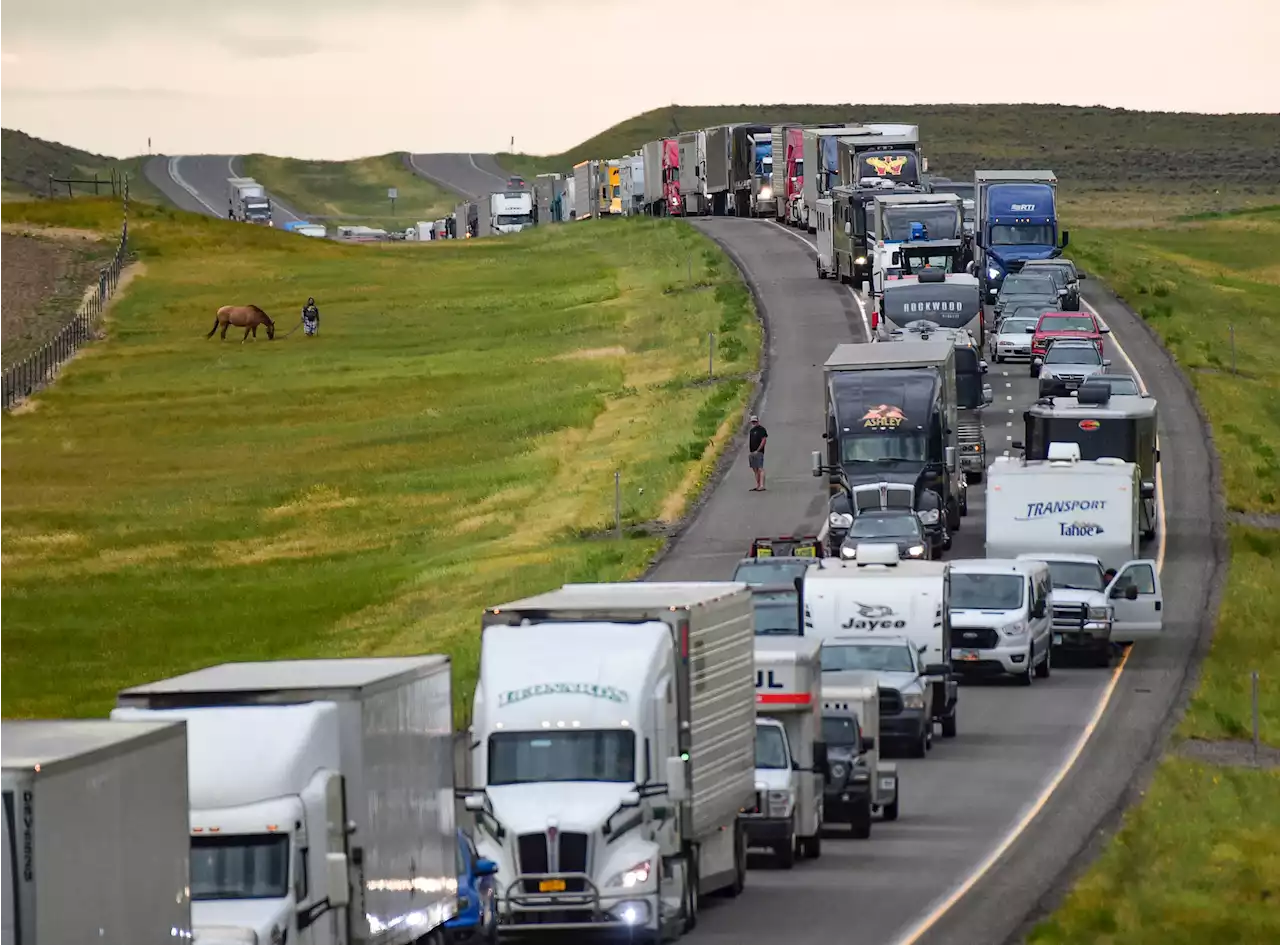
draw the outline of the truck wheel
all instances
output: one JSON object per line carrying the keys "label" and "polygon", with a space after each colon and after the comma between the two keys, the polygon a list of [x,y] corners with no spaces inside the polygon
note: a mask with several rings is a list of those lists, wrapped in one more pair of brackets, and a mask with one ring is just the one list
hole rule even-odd
{"label": "truck wheel", "polygon": [[1095,656],[1094,665],[1099,668],[1110,669],[1112,658],[1112,647],[1109,640],[1096,649]]}
{"label": "truck wheel", "polygon": [[793,821],[788,838],[776,845],[773,849],[777,865],[780,869],[789,870],[794,867],[796,856],[796,838]]}
{"label": "truck wheel", "polygon": [[734,879],[731,885],[724,890],[728,898],[736,898],[744,891],[747,872],[747,849],[741,824],[735,826],[734,850],[735,872]]}
{"label": "truck wheel", "polygon": [[816,859],[820,857],[821,853],[821,837],[819,832],[811,837],[799,837],[799,852],[801,857],[805,859]]}
{"label": "truck wheel", "polygon": [[820,260],[815,260],[818,278],[825,280],[827,277],[825,272],[822,267]]}
{"label": "truck wheel", "polygon": [[1016,677],[1018,685],[1022,687],[1028,687],[1032,685],[1033,677],[1033,649],[1029,648],[1027,652],[1027,663],[1024,671]]}
{"label": "truck wheel", "polygon": [[887,822],[897,821],[899,812],[899,796],[896,790],[897,786],[895,783],[895,794],[894,799],[891,803],[884,806],[882,814],[883,820]]}
{"label": "truck wheel", "polygon": [[698,918],[699,892],[699,883],[696,854],[691,850],[685,860],[685,897],[683,931],[687,933],[691,931],[696,927]]}
{"label": "truck wheel", "polygon": [[1037,666],[1035,670],[1036,676],[1041,679],[1046,679],[1051,677],[1051,662],[1052,646],[1046,650],[1042,663]]}
{"label": "truck wheel", "polygon": [[868,799],[853,810],[850,822],[851,834],[854,839],[866,839],[870,838],[872,821],[870,800]]}
{"label": "truck wheel", "polygon": [[960,505],[960,513],[961,517],[965,517],[969,514],[969,510],[967,492],[967,488],[963,494]]}
{"label": "truck wheel", "polygon": [[924,758],[926,754],[927,750],[928,737],[926,731],[921,731],[919,737],[912,742],[907,755],[912,758]]}
{"label": "truck wheel", "polygon": [[948,522],[948,527],[950,531],[957,531],[962,528],[962,524],[958,501],[952,501],[948,506],[947,510]]}
{"label": "truck wheel", "polygon": [[957,731],[957,720],[958,706],[954,706],[948,715],[944,716],[941,722],[941,730],[943,738],[952,738],[956,737]]}

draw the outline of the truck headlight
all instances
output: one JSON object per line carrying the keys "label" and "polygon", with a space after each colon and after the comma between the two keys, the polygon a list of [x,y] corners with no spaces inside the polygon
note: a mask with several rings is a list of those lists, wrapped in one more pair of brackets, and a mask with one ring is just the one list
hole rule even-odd
{"label": "truck headlight", "polygon": [[995,279],[999,278],[1000,274],[1000,270],[993,266],[988,268],[988,279]]}
{"label": "truck headlight", "polygon": [[853,515],[846,513],[832,512],[829,516],[829,523],[830,527],[840,529],[846,529],[851,527],[853,523]]}
{"label": "truck headlight", "polygon": [[921,557],[924,553],[924,548],[921,544],[920,545],[912,546],[907,549],[907,555],[910,557]]}
{"label": "truck headlight", "polygon": [[786,791],[769,791],[767,796],[768,816],[773,817],[786,817],[791,813],[792,799],[790,793]]}
{"label": "truck headlight", "polygon": [[1110,620],[1110,609],[1104,606],[1102,607],[1089,607],[1087,611],[1087,620],[1091,622],[1106,622]]}
{"label": "truck headlight", "polygon": [[759,199],[765,199],[763,200],[771,199],[772,195],[772,191],[770,187],[766,186],[760,189],[759,195]]}
{"label": "truck headlight", "polygon": [[651,860],[646,859],[633,865],[626,869],[618,872],[611,876],[605,885],[609,887],[618,887],[629,888],[646,883],[650,875],[652,864]]}
{"label": "truck headlight", "polygon": [[855,263],[858,265],[864,265],[867,261],[865,256],[861,256],[856,259]]}
{"label": "truck headlight", "polygon": [[937,510],[926,510],[918,511],[917,516],[923,524],[936,524],[939,519],[939,514]]}
{"label": "truck headlight", "polygon": [[841,546],[840,552],[841,558],[848,560],[852,560],[856,559],[856,546],[845,544]]}
{"label": "truck headlight", "polygon": [[903,693],[903,704],[905,708],[912,709],[924,709],[924,697],[922,693],[916,692]]}
{"label": "truck headlight", "polygon": [[1015,621],[1000,628],[1000,633],[1005,636],[1014,637],[1022,635],[1026,630],[1026,624],[1022,621]]}

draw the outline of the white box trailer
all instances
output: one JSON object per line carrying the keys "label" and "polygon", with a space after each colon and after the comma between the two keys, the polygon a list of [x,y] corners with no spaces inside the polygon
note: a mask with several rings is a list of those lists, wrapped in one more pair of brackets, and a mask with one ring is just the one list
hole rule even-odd
{"label": "white box trailer", "polygon": [[804,176],[799,225],[813,232],[816,225],[816,208],[818,199],[827,195],[828,186],[825,181],[820,180],[824,175],[822,168],[822,156],[823,139],[852,135],[864,130],[861,125],[849,125],[833,128],[804,128],[802,136]]}
{"label": "white box trailer", "polygon": [[0,729],[0,750],[3,756],[3,901],[0,907],[3,945],[58,945],[90,942],[105,945],[162,945],[191,938],[191,911],[189,898],[186,734],[183,724],[97,720],[5,721]]}
{"label": "white box trailer", "polygon": [[702,130],[681,133],[677,138],[679,167],[678,171],[679,191],[683,204],[684,215],[703,215],[711,211],[706,176],[707,150],[707,132]]}
{"label": "white box trailer", "polygon": [[646,212],[652,212],[652,204],[662,204],[664,197],[663,165],[664,139],[658,139],[647,143],[642,147],[643,171],[642,201]]}
{"label": "white box trailer", "polygon": [[[442,925],[457,912],[456,839],[454,813],[452,706],[449,657],[435,655],[399,658],[294,660],[225,664],[121,691],[113,719],[186,720],[188,733],[192,867],[192,916],[196,937],[238,942],[303,941],[339,945],[401,945],[434,941]],[[251,887],[242,882],[244,869],[258,869]]]}
{"label": "white box trailer", "polygon": [[573,204],[576,220],[582,220],[598,215],[598,203],[595,199],[598,192],[600,174],[599,161],[590,160],[581,162],[574,167],[574,195]]}
{"label": "white box trailer", "polygon": [[[472,732],[475,786],[464,803],[476,815],[479,852],[498,863],[499,915],[503,929],[591,935],[614,929],[678,934],[696,915],[698,895],[724,889],[736,896],[746,880],[746,844],[740,816],[755,800],[754,612],[749,588],[742,583],[686,583],[567,584],[560,589],[486,610]],[[652,831],[653,817],[670,817],[671,830]],[[543,920],[548,910],[559,915],[553,925]]]}
{"label": "white box trailer", "polygon": [[778,865],[790,869],[797,855],[807,859],[820,857],[826,754],[822,743],[820,638],[792,635],[782,636],[760,635],[755,640],[757,739],[755,779],[757,783],[756,805],[744,818],[749,846],[771,848]]}
{"label": "white box trailer", "polygon": [[823,279],[836,276],[834,234],[834,202],[831,197],[818,199],[816,206],[816,247],[817,257],[816,262],[818,278]]}

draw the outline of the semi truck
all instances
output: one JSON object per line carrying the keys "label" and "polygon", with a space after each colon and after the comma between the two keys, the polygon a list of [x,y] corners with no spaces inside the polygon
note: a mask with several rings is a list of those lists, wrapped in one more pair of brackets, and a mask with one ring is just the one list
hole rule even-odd
{"label": "semi truck", "polygon": [[710,212],[710,199],[706,179],[707,149],[707,130],[683,132],[677,137],[678,155],[678,191],[683,201],[683,214],[692,216],[705,215]]}
{"label": "semi truck", "polygon": [[711,215],[724,216],[734,209],[733,149],[734,126],[724,125],[706,129],[705,137],[704,180]]}
{"label": "semi truck", "polygon": [[187,813],[187,745],[184,725],[170,722],[119,722],[96,720],[4,721],[0,727],[0,751],[3,761],[3,901],[0,907],[3,945],[52,945],[95,942],[105,945],[160,945],[191,938]]}
{"label": "semi truck", "polygon": [[833,249],[835,275],[842,282],[866,287],[870,291],[876,239],[875,220],[875,200],[881,196],[902,195],[914,196],[923,192],[917,185],[899,184],[889,179],[868,179],[854,186],[839,185],[831,188]]}
{"label": "semi truck", "polygon": [[[832,493],[831,515],[853,516],[868,508],[907,508],[916,510],[925,529],[941,527],[940,511],[948,531],[958,530],[961,516],[967,513],[967,491],[958,467],[955,348],[951,341],[927,341],[909,345],[871,344],[839,344],[824,364],[825,412],[824,429],[825,451],[814,454],[814,475],[827,474]],[[930,492],[940,501],[941,509],[924,498]]]}
{"label": "semi truck", "polygon": [[825,746],[822,742],[820,640],[812,637],[760,635],[755,639],[756,733],[756,802],[743,819],[749,846],[768,848],[779,866],[790,870],[797,856],[808,859],[820,857],[823,816],[823,792],[826,773]]}
{"label": "semi truck", "polygon": [[1144,540],[1153,540],[1157,535],[1159,522],[1158,495],[1160,452],[1158,445],[1158,401],[1148,396],[1112,395],[1107,383],[1086,381],[1074,397],[1048,397],[1040,399],[1024,412],[1025,440],[1011,444],[1031,460],[1047,459],[1049,446],[1054,442],[1070,442],[1078,445],[1083,460],[1094,460],[1104,456],[1112,456],[1137,465],[1140,473],[1140,526]]}
{"label": "semi truck", "polygon": [[868,179],[887,180],[900,184],[919,185],[921,180],[921,159],[918,126],[866,124],[855,134],[838,136],[835,145],[838,182],[849,187]]}
{"label": "semi truck", "polygon": [[683,207],[680,196],[680,157],[679,142],[674,138],[665,138],[647,143],[644,147],[644,201],[645,212],[654,215],[681,215]]}
{"label": "semi truck", "polygon": [[489,200],[489,214],[491,221],[491,229],[498,233],[515,233],[533,226],[533,194],[527,190],[510,190],[491,194]]}
{"label": "semi truck", "polygon": [[[729,130],[730,165],[729,174],[731,188],[730,205],[725,208],[740,217],[755,216],[754,208],[762,186],[768,187],[771,199],[771,156],[769,160],[769,166],[761,166],[765,152],[771,151],[771,126],[759,124],[733,125]],[[770,183],[763,185],[762,176]]]}
{"label": "semi truck", "polygon": [[575,220],[582,220],[597,216],[599,212],[599,193],[601,174],[600,166],[601,162],[597,160],[586,160],[574,166],[574,187],[573,204]]}
{"label": "semi truck", "polygon": [[251,178],[243,177],[228,178],[229,194],[229,217],[234,220],[262,225],[273,226],[271,203],[263,186]]}
{"label": "semi truck", "polygon": [[450,662],[447,656],[430,655],[399,658],[321,659],[223,664],[121,691],[111,718],[123,721],[186,721],[189,770],[192,921],[196,941],[219,943],[309,942],[321,945],[442,945],[444,923],[457,912],[457,887]]}
{"label": "semi truck", "polygon": [[746,841],[740,815],[755,803],[755,710],[753,610],[750,589],[743,583],[674,583],[571,584],[544,594],[485,610],[471,733],[474,785],[465,794],[464,806],[476,816],[476,848],[498,865],[496,904],[502,933],[552,933],[561,941],[619,931],[656,940],[691,929],[696,921],[700,893],[742,891],[746,873]]}
{"label": "semi truck", "polygon": [[838,183],[838,163],[835,141],[838,137],[852,135],[859,132],[863,125],[845,125],[834,127],[803,128],[801,138],[801,158],[804,170],[801,188],[800,206],[797,212],[798,225],[813,233],[816,228],[816,208],[818,199],[828,195],[832,186]]}
{"label": "semi truck", "polygon": [[1060,231],[1056,208],[1056,175],[1051,170],[977,170],[974,177],[975,223],[974,243],[977,272],[983,285],[985,301],[993,303],[1005,278],[1011,272],[1017,272],[1026,260],[1056,257],[1068,243],[1069,231]]}
{"label": "semi truck", "polygon": [[769,183],[774,201],[774,219],[779,222],[790,222],[790,204],[798,194],[803,175],[803,154],[802,127],[794,124],[772,126],[770,138],[771,175]]}
{"label": "semi truck", "polygon": [[949,245],[964,238],[962,199],[954,194],[934,194],[921,193],[886,193],[872,195],[873,219],[868,221],[867,241],[869,252],[873,293],[882,292],[887,278],[901,275],[905,269],[899,248],[904,242],[923,243],[934,240],[944,241]]}

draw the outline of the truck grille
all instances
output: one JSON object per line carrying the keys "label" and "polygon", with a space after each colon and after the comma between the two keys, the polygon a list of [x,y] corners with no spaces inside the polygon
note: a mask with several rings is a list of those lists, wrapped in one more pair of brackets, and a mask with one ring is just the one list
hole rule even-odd
{"label": "truck grille", "polygon": [[879,688],[879,712],[882,717],[900,714],[903,708],[903,700],[898,690]]}
{"label": "truck grille", "polygon": [[914,505],[914,490],[908,486],[889,486],[881,484],[854,487],[854,496],[856,507],[859,512],[874,509],[911,509]]}
{"label": "truck grille", "polygon": [[1057,630],[1081,630],[1086,622],[1087,608],[1084,604],[1054,604],[1053,609],[1053,627]]}
{"label": "truck grille", "polygon": [[952,648],[977,649],[994,649],[997,645],[998,639],[996,630],[992,628],[963,628],[951,627],[951,644]]}
{"label": "truck grille", "polygon": [[517,840],[517,850],[519,858],[519,868],[522,873],[529,873],[540,874],[549,872],[549,860],[546,833],[521,834]]}
{"label": "truck grille", "polygon": [[567,873],[587,872],[588,834],[566,832],[559,835],[559,871]]}

